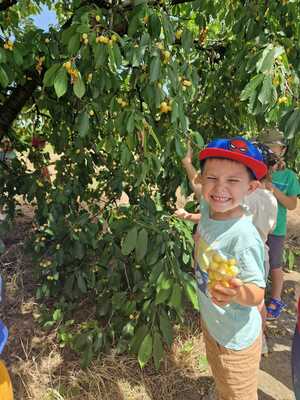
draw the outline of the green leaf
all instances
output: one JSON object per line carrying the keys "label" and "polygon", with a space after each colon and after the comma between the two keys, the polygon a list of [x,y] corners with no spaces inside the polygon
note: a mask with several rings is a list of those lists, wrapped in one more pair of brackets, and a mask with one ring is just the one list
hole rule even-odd
{"label": "green leaf", "polygon": [[296,109],[295,109],[288,119],[285,126],[285,131],[289,139],[295,136],[300,130],[300,109],[298,108]]}
{"label": "green leaf", "polygon": [[4,242],[0,239],[0,254],[2,254],[5,250],[5,246]]}
{"label": "green leaf", "polygon": [[181,39],[182,46],[186,52],[189,52],[193,44],[193,36],[190,30],[186,29],[184,29]]}
{"label": "green leaf", "polygon": [[162,15],[162,21],[164,33],[164,35],[168,43],[171,44],[174,42],[174,36],[173,29],[169,18],[164,12]]}
{"label": "green leaf", "polygon": [[6,53],[4,49],[0,47],[0,63],[5,63],[6,61]]}
{"label": "green leaf", "polygon": [[197,285],[195,279],[190,276],[187,274],[185,274],[185,279],[183,280],[183,284],[186,295],[196,310],[200,311],[198,298],[197,291],[198,293]]}
{"label": "green leaf", "polygon": [[54,321],[60,321],[58,320],[62,319],[62,313],[61,309],[56,309],[53,314],[53,316],[52,316]]}
{"label": "green leaf", "polygon": [[138,234],[135,250],[137,263],[138,262],[141,261],[145,256],[147,252],[148,244],[148,234],[147,230],[143,228]]}
{"label": "green leaf", "polygon": [[4,68],[0,65],[0,85],[5,88],[6,87],[7,87],[9,83],[9,79],[6,72]]}
{"label": "green leaf", "polygon": [[16,64],[16,65],[20,65],[19,66],[23,64],[23,56],[20,50],[16,48],[13,52],[13,57]]}
{"label": "green leaf", "polygon": [[57,76],[55,78],[54,83],[54,87],[56,94],[58,98],[62,97],[66,92],[68,87],[68,77],[66,69],[63,67],[61,67],[58,72]]}
{"label": "green leaf", "polygon": [[85,281],[81,274],[79,273],[77,276],[77,281],[78,287],[82,293],[86,293],[87,291],[87,289]]}
{"label": "green leaf", "polygon": [[119,47],[117,43],[114,43],[112,47],[113,55],[114,56],[114,60],[116,68],[119,68],[121,66],[122,62],[122,55],[120,51]]}
{"label": "green leaf", "polygon": [[71,38],[68,44],[68,52],[72,55],[76,53],[77,53],[80,48],[80,39],[81,35],[78,33],[74,33]]}
{"label": "green leaf", "polygon": [[176,122],[179,117],[179,108],[177,102],[173,102],[172,104],[171,121],[172,123]]}
{"label": "green leaf", "polygon": [[292,250],[289,250],[288,259],[288,266],[290,270],[292,270],[294,266],[295,262],[295,256]]}
{"label": "green leaf", "polygon": [[81,259],[83,258],[85,253],[84,249],[84,245],[78,240],[77,240],[73,248],[73,253],[76,259]]}
{"label": "green leaf", "polygon": [[204,147],[204,140],[200,133],[195,131],[191,131],[190,129],[190,134],[191,138],[200,148]]}
{"label": "green leaf", "polygon": [[159,289],[155,299],[155,305],[158,305],[167,302],[168,298],[169,299],[171,292],[171,288],[167,288],[169,289]]}
{"label": "green leaf", "polygon": [[156,14],[152,14],[149,18],[149,32],[151,36],[151,37],[155,39],[160,37],[161,27],[161,22],[159,18]]}
{"label": "green leaf", "polygon": [[273,88],[272,79],[270,75],[266,75],[263,82],[262,88],[258,96],[259,101],[264,105],[265,104],[271,103],[272,98]]}
{"label": "green leaf", "polygon": [[153,345],[153,339],[151,335],[152,334],[147,334],[143,340],[138,353],[138,360],[141,368],[143,368],[150,359],[152,355]]}
{"label": "green leaf", "polygon": [[159,317],[160,325],[160,329],[163,335],[164,339],[168,345],[169,346],[171,346],[173,341],[173,328],[169,319],[169,318],[166,313],[161,313]]}
{"label": "green leaf", "polygon": [[170,299],[169,304],[175,308],[176,310],[180,310],[182,306],[182,289],[180,285],[176,283],[173,286],[172,294]]}
{"label": "green leaf", "polygon": [[73,89],[74,93],[78,98],[82,98],[84,96],[86,88],[85,89],[85,84],[80,75],[76,80],[74,84],[73,85]]}
{"label": "green leaf", "polygon": [[53,86],[54,82],[57,72],[61,67],[61,64],[53,64],[46,72],[43,79],[43,83],[45,87],[48,87]]}
{"label": "green leaf", "polygon": [[181,159],[185,156],[186,152],[186,150],[180,139],[176,135],[175,140],[175,146],[176,152],[180,159]]}
{"label": "green leaf", "polygon": [[133,338],[130,343],[130,350],[134,353],[138,353],[138,351],[140,347],[142,342],[149,330],[148,326],[144,325],[141,325],[137,330]]}
{"label": "green leaf", "polygon": [[250,82],[246,85],[241,94],[240,99],[242,101],[246,100],[252,96],[256,89],[261,83],[264,79],[264,75],[262,74],[258,74],[250,80]]}
{"label": "green leaf", "polygon": [[135,249],[136,245],[138,232],[137,227],[133,227],[133,228],[129,230],[122,244],[121,251],[124,256],[128,255]]}
{"label": "green leaf", "polygon": [[127,131],[129,134],[133,133],[135,126],[135,113],[133,112],[132,111],[129,115],[126,126]]}
{"label": "green leaf", "polygon": [[150,274],[149,278],[149,282],[154,283],[156,283],[163,270],[164,266],[162,261],[159,261],[153,268]]}
{"label": "green leaf", "polygon": [[281,46],[280,46],[273,48],[270,44],[263,52],[261,57],[258,61],[256,65],[257,69],[257,72],[266,72],[270,71],[273,65],[275,58],[282,54],[286,50]]}
{"label": "green leaf", "polygon": [[95,67],[97,67],[98,69],[99,66],[107,64],[106,63],[106,62],[108,54],[107,45],[101,44],[97,44],[94,49],[95,57],[95,62],[96,60]]}
{"label": "green leaf", "polygon": [[78,121],[78,129],[80,137],[85,137],[87,134],[89,130],[89,114],[86,112],[82,112],[84,113],[80,114]]}
{"label": "green leaf", "polygon": [[161,338],[161,335],[157,332],[156,331],[154,335],[153,350],[153,354],[154,364],[156,369],[159,370],[160,364],[164,357],[164,350]]}
{"label": "green leaf", "polygon": [[152,60],[150,66],[150,82],[153,82],[158,80],[160,76],[161,61],[159,56],[152,58]]}

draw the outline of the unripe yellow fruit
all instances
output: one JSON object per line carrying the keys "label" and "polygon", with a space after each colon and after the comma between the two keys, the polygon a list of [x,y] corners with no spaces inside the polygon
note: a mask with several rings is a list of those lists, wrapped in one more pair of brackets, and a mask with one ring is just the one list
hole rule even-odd
{"label": "unripe yellow fruit", "polygon": [[94,116],[95,114],[93,110],[90,110],[89,113],[90,116]]}
{"label": "unripe yellow fruit", "polygon": [[103,35],[99,35],[101,36],[96,37],[96,41],[97,43],[108,44],[110,39],[107,37]]}
{"label": "unripe yellow fruit", "polygon": [[167,102],[163,101],[160,105],[160,112],[163,113],[169,113],[167,112],[171,111],[171,109]]}
{"label": "unripe yellow fruit", "polygon": [[181,30],[177,30],[175,33],[176,40],[177,38],[179,40],[181,38],[182,34],[183,31]]}
{"label": "unripe yellow fruit", "polygon": [[101,19],[102,18],[98,15],[97,14],[95,18],[98,23]]}
{"label": "unripe yellow fruit", "polygon": [[88,37],[87,33],[83,33],[82,35],[82,39],[84,39],[84,40],[88,38]]}
{"label": "unripe yellow fruit", "polygon": [[288,98],[286,96],[282,96],[278,98],[278,104],[287,104],[288,102]]}
{"label": "unripe yellow fruit", "polygon": [[72,65],[70,61],[68,61],[63,64],[63,65],[65,69],[70,70],[72,66]]}
{"label": "unripe yellow fruit", "polygon": [[189,87],[193,84],[192,83],[190,80],[183,80],[182,83],[184,86]]}

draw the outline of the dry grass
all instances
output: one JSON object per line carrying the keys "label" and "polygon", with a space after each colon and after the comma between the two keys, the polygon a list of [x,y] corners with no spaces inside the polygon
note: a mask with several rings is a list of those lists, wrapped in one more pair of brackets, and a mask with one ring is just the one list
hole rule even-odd
{"label": "dry grass", "polygon": [[12,376],[16,400],[172,400],[200,400],[205,398],[212,385],[212,380],[208,372],[201,332],[197,316],[191,314],[184,329],[178,332],[172,348],[158,373],[151,365],[141,371],[135,357],[127,355],[115,355],[113,351],[92,363],[89,369],[81,370],[79,361],[74,354],[60,348],[55,340],[55,336],[42,330],[37,323],[38,308],[34,296],[36,287],[30,262],[24,251],[24,242],[31,229],[32,215],[28,209],[24,216],[17,219],[16,228],[6,236],[7,252],[0,257],[0,269],[7,283],[6,303],[3,316],[10,330],[10,338],[4,357]]}

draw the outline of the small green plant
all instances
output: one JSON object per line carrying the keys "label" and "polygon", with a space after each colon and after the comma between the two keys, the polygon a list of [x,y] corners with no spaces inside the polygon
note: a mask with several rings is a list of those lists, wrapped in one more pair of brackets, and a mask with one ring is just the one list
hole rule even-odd
{"label": "small green plant", "polygon": [[206,356],[205,355],[201,355],[201,357],[200,355],[197,362],[197,366],[200,371],[206,371],[208,368],[208,361]]}
{"label": "small green plant", "polygon": [[285,248],[283,256],[284,262],[284,264],[289,272],[295,269],[296,263],[295,265],[295,260],[296,256],[300,255],[300,251],[298,250],[293,249],[289,248]]}

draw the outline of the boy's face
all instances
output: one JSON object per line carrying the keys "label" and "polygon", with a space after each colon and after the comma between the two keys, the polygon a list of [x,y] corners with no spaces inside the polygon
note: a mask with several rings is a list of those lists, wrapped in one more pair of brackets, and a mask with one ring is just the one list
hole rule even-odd
{"label": "boy's face", "polygon": [[233,161],[225,159],[216,159],[212,158],[206,160],[201,180],[202,182],[202,195],[209,205],[210,209],[215,215],[215,217],[230,218],[234,218],[240,209],[240,205],[244,197],[249,194],[257,188],[259,184],[258,181],[250,179],[247,169],[243,164]]}
{"label": "boy's face", "polygon": [[271,144],[267,146],[274,152],[272,153],[275,153],[278,157],[282,157],[284,155],[285,151],[285,146],[278,144]]}

